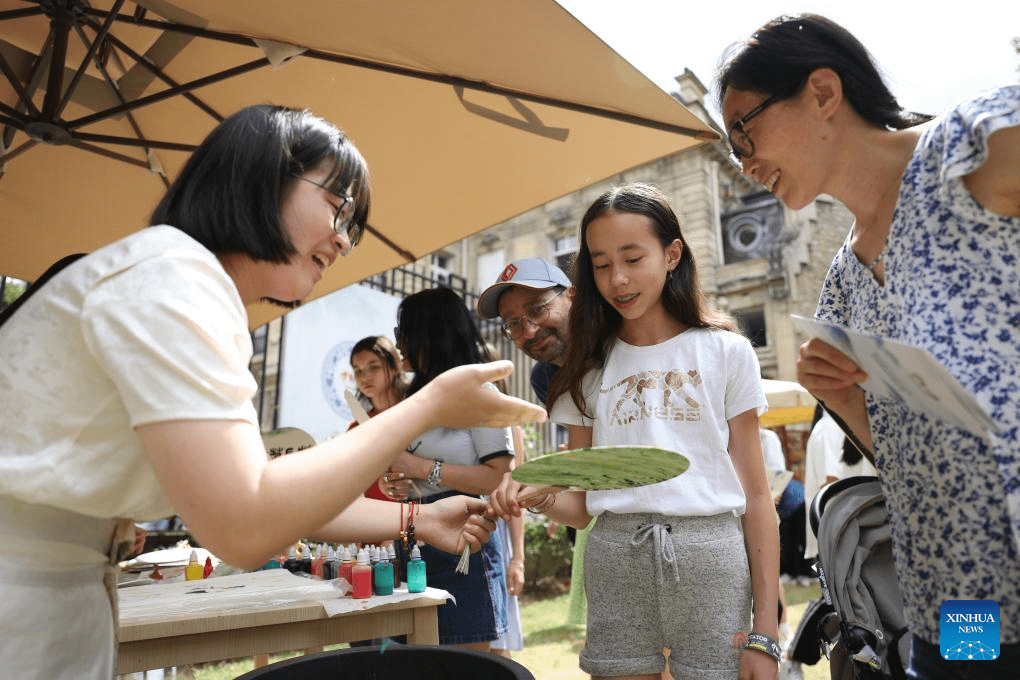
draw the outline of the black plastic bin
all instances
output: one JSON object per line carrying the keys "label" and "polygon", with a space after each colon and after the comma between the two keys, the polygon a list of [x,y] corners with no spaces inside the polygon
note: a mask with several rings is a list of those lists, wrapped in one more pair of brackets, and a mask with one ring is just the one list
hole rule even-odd
{"label": "black plastic bin", "polygon": [[524,667],[510,659],[489,653],[451,647],[390,644],[384,649],[378,646],[343,649],[296,657],[275,663],[239,676],[236,680],[474,680],[535,680],[534,676]]}

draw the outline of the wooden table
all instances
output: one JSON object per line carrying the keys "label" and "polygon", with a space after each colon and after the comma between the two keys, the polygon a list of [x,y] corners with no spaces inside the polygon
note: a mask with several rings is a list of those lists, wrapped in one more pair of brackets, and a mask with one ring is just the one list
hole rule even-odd
{"label": "wooden table", "polygon": [[129,587],[120,590],[120,612],[118,674],[311,648],[329,644],[406,634],[410,644],[438,644],[437,607],[447,601],[447,592],[430,588],[422,594],[407,594],[406,587],[389,596],[375,596],[366,600],[343,599],[330,584],[297,577],[280,569],[183,583]]}

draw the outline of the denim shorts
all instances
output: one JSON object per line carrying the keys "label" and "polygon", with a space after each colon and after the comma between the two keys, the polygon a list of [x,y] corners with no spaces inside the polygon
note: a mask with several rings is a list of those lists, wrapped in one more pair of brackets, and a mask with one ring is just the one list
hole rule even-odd
{"label": "denim shorts", "polygon": [[751,620],[750,575],[740,519],[729,513],[706,517],[680,517],[655,514],[626,514],[604,513],[598,517],[589,535],[584,558],[584,580],[588,603],[586,645],[580,656],[580,669],[595,676],[657,674],[665,667],[663,648],[670,648],[669,664],[674,677],[701,680],[735,679],[739,665],[739,650],[734,648],[735,634],[748,631]]}
{"label": "denim shorts", "polygon": [[[505,591],[505,572],[502,566],[502,547],[497,534],[493,534],[489,542],[484,545],[482,552],[471,554],[468,574],[458,574],[455,570],[460,558],[426,544],[419,547],[422,559],[426,562],[427,586],[448,591],[457,602],[449,601],[438,607],[439,644],[466,644],[488,642],[497,639],[506,628]],[[487,573],[501,579],[504,597],[497,602],[501,607],[501,611],[496,612]],[[453,494],[447,492],[422,499],[422,503],[428,503]],[[399,561],[406,563],[406,555],[398,541]]]}

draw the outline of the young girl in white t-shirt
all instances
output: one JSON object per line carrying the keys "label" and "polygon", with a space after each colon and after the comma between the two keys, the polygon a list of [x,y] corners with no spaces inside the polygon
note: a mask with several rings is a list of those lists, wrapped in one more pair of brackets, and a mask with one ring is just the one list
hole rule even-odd
{"label": "young girl in white t-shirt", "polygon": [[675,678],[732,678],[774,680],[778,672],[777,654],[778,529],[775,507],[768,487],[758,431],[758,415],[766,408],[757,358],[748,340],[734,331],[732,321],[709,308],[700,290],[694,258],[681,233],[678,219],[663,194],[651,185],[633,184],[609,190],[592,204],[582,219],[575,269],[567,360],[551,384],[552,420],[568,425],[570,448],[613,445],[647,445],[679,451],[691,461],[686,473],[659,484],[620,490],[560,493],[517,502],[529,490],[506,477],[491,502],[504,517],[530,505],[555,520],[580,528],[597,518],[588,540],[584,566],[588,605],[587,640],[580,656],[580,668],[596,677],[659,678],[664,665],[663,648],[670,649],[669,666]]}

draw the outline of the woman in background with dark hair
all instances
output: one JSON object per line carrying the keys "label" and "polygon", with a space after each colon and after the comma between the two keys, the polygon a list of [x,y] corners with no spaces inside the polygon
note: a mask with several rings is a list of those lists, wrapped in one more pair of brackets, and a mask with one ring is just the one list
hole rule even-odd
{"label": "woman in background with dark hair", "polygon": [[[387,474],[403,473],[404,477],[390,486],[382,482],[384,492],[402,498],[408,480],[413,480],[421,503],[427,504],[457,493],[479,496],[490,494],[509,470],[514,457],[513,437],[510,427],[460,429],[439,427],[411,440],[406,452],[396,458]],[[415,372],[408,391],[409,398],[428,388],[443,371],[459,366],[489,360],[488,350],[463,300],[449,288],[438,288],[414,294],[401,301],[395,333],[398,347],[410,371]],[[441,644],[456,644],[489,651],[489,644],[506,630],[506,583],[502,557],[502,544],[494,534],[480,555],[472,555],[467,575],[455,573],[458,558],[427,545],[422,548],[429,585],[447,590],[456,597],[456,605],[449,603],[439,606],[439,634]]]}
{"label": "woman in background with dark hair", "polygon": [[[1013,677],[1020,662],[1020,358],[1020,267],[1020,84],[972,95],[937,118],[904,111],[883,81],[865,47],[845,29],[822,16],[781,16],[760,28],[729,55],[718,77],[720,101],[732,148],[744,171],[796,211],[824,193],[842,201],[856,220],[828,270],[815,315],[822,320],[928,350],[994,419],[996,431],[979,435],[940,420],[895,398],[881,398],[862,388],[868,376],[846,356],[818,338],[801,345],[797,377],[844,425],[844,430],[875,462],[889,509],[896,571],[913,640],[908,674],[918,678]],[[993,600],[1000,606],[1001,653],[997,660],[949,661],[940,653],[940,607],[948,600]]]}
{"label": "woman in background with dark hair", "polygon": [[[151,218],[153,225],[73,262],[36,291],[0,328],[0,343],[12,359],[0,363],[0,548],[0,678],[111,678],[115,668],[116,569],[122,540],[133,538],[133,522],[179,514],[198,541],[230,565],[255,569],[283,547],[303,537],[334,541],[393,539],[399,531],[399,507],[360,496],[410,440],[438,426],[500,425],[544,419],[544,410],[483,387],[510,373],[510,362],[462,367],[444,375],[366,425],[312,448],[267,460],[252,399],[257,386],[248,368],[253,351],[245,306],[266,298],[290,306],[308,296],[326,268],[356,245],[366,224],[370,200],[367,165],[351,141],[335,126],[309,112],[268,105],[247,107],[222,121],[191,156]],[[477,549],[492,524],[470,515],[485,509],[477,500],[459,497],[416,517],[419,533],[457,553],[466,543]]]}

